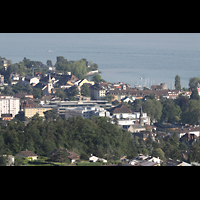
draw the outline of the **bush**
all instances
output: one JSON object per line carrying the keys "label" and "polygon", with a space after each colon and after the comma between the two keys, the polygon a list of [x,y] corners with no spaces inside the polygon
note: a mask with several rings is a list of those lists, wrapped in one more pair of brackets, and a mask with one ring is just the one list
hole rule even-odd
{"label": "bush", "polygon": [[80,158],[80,159],[87,160],[89,159],[89,157],[85,152],[81,153]]}

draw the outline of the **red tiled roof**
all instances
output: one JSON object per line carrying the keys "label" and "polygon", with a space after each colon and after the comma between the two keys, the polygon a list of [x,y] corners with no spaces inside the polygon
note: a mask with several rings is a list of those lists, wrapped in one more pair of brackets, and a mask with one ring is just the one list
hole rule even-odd
{"label": "red tiled roof", "polygon": [[71,155],[68,156],[69,159],[79,159],[80,157],[81,156],[76,153],[72,151],[68,151],[66,148],[67,152]]}
{"label": "red tiled roof", "polygon": [[112,107],[110,111],[113,113],[132,113],[131,109],[128,108],[122,104],[119,104],[119,105],[113,108]]}

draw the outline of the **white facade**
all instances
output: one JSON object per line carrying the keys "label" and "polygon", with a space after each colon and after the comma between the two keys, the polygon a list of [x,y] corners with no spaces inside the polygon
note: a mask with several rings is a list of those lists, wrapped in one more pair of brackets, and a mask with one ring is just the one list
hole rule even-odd
{"label": "white facade", "polygon": [[17,115],[20,110],[20,99],[18,98],[14,98],[11,96],[1,96],[0,101],[0,116],[1,118],[1,114],[12,114],[12,117],[15,117],[16,113]]}
{"label": "white facade", "polygon": [[[133,120],[118,120],[118,125],[123,125],[121,126],[126,125],[134,125],[135,124]],[[112,122],[113,124],[115,123],[113,122]]]}
{"label": "white facade", "polygon": [[98,99],[103,99],[104,96],[105,98],[105,92],[107,91],[103,90],[94,90],[94,99],[100,100]]}
{"label": "white facade", "polygon": [[138,156],[134,158],[129,161],[129,164],[134,165],[138,165],[138,164],[142,166],[146,166],[150,165],[149,166],[153,164],[154,162],[156,165],[156,162],[159,167],[160,165],[163,161],[158,157],[144,156],[146,155],[139,154]]}
{"label": "white facade", "polygon": [[158,165],[160,165],[162,161],[159,157],[152,157],[152,158],[147,161],[149,161],[158,163]]}
{"label": "white facade", "polygon": [[90,162],[95,162],[99,160],[99,158],[95,156],[91,156],[89,159]]}
{"label": "white facade", "polygon": [[91,156],[89,159],[90,163],[91,162],[104,161],[102,162],[107,163],[107,160],[102,158],[99,158],[95,156]]}
{"label": "white facade", "polygon": [[30,79],[30,84],[34,83],[32,84],[38,84],[39,82],[39,78],[38,77],[34,77]]}
{"label": "white facade", "polygon": [[73,116],[77,117],[78,116],[82,116],[80,117],[86,118],[88,119],[94,115],[102,117],[110,117],[110,112],[109,112],[105,110],[103,109],[105,108],[89,107],[68,107],[70,108],[65,108],[65,118],[68,119],[72,117]]}
{"label": "white facade", "polygon": [[[115,118],[115,117],[119,119],[122,118],[126,118],[124,119],[128,118],[131,119],[131,118],[135,119],[140,117],[140,112],[135,112],[133,113],[117,113],[113,114],[113,116],[111,117]],[[143,118],[146,118],[147,116],[147,114],[145,113],[143,113]]]}
{"label": "white facade", "polygon": [[106,90],[103,86],[101,87],[91,87],[91,94],[92,98],[96,100],[99,100],[104,99],[102,98],[106,96]]}
{"label": "white facade", "polygon": [[129,97],[131,98],[128,97],[124,97],[126,98],[122,101],[128,103],[130,100],[131,104],[135,99],[135,97]]}

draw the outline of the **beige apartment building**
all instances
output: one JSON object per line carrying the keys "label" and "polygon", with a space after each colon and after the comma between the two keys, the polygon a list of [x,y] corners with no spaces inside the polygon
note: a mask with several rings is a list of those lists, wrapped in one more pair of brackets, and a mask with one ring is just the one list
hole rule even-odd
{"label": "beige apartment building", "polygon": [[40,117],[44,117],[45,116],[44,113],[45,112],[49,110],[52,110],[52,108],[37,107],[33,107],[35,108],[26,108],[24,109],[25,113],[25,117],[29,118],[33,117],[36,113],[38,113]]}

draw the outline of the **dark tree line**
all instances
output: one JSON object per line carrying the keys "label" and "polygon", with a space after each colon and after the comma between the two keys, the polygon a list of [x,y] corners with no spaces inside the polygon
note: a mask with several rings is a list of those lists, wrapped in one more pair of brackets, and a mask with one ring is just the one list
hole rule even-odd
{"label": "dark tree line", "polygon": [[199,139],[193,144],[189,146],[185,143],[181,143],[177,134],[172,134],[172,136],[165,140],[157,133],[155,140],[149,136],[145,141],[140,137],[132,137],[129,131],[120,129],[115,125],[110,123],[108,118],[102,117],[94,117],[90,119],[85,119],[81,117],[73,117],[68,120],[57,117],[57,114],[53,111],[47,111],[45,114],[45,121],[36,114],[26,127],[21,121],[14,119],[6,126],[2,123],[0,124],[2,128],[0,130],[0,154],[14,155],[19,152],[27,149],[34,152],[39,156],[45,156],[54,149],[62,148],[66,148],[71,151],[74,151],[79,154],[81,159],[88,159],[91,154],[110,160],[118,160],[121,156],[126,155],[130,159],[134,157],[139,153],[159,157],[163,160],[169,158],[182,160],[182,151],[188,151],[188,161],[200,161],[200,157],[198,153],[200,149],[200,143]]}
{"label": "dark tree line", "polygon": [[52,113],[46,113],[46,119],[45,121],[36,114],[26,127],[21,121],[15,119],[9,123],[7,127],[0,129],[0,144],[1,154],[10,154],[14,155],[19,152],[27,149],[32,151],[39,155],[46,155],[54,149],[59,148],[66,148],[70,150],[73,150],[82,156],[86,157],[92,154],[102,157],[105,157],[105,153],[107,157],[112,157],[112,159],[118,159],[123,154],[128,154],[130,149],[128,145],[131,141],[131,135],[129,132],[121,130],[116,126],[107,121],[107,118],[101,118],[95,117],[90,120],[79,117],[73,117],[68,120],[64,120],[57,116]]}

